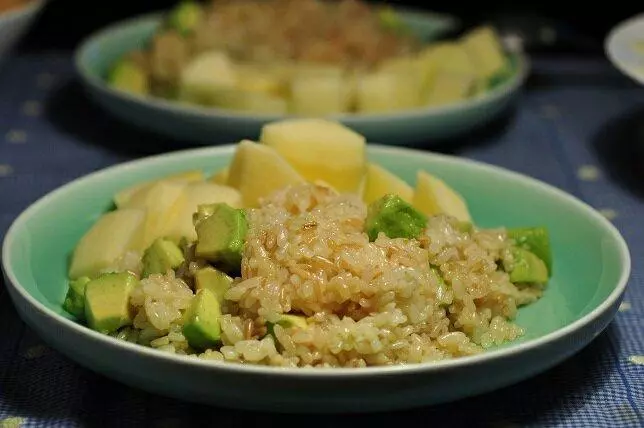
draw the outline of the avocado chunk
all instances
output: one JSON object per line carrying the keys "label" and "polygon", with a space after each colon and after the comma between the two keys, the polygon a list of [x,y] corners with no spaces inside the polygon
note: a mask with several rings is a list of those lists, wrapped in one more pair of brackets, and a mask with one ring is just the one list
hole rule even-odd
{"label": "avocado chunk", "polygon": [[186,312],[184,320],[183,333],[191,347],[201,350],[206,349],[214,345],[220,340],[221,332],[220,322],[221,312],[221,308],[218,300],[215,294],[208,289],[202,289],[198,291]]}
{"label": "avocado chunk", "polygon": [[216,209],[217,204],[201,204],[197,206],[197,211],[193,215],[193,224],[195,227],[202,221],[209,217],[215,212],[217,208]]}
{"label": "avocado chunk", "polygon": [[86,285],[92,280],[88,277],[84,276],[70,282],[68,291],[63,304],[63,309],[75,317],[80,321],[85,321],[85,291]]}
{"label": "avocado chunk", "polygon": [[185,260],[183,253],[179,246],[170,240],[162,238],[158,238],[146,249],[142,258],[143,266],[143,271],[142,275],[144,278],[154,274],[165,274],[170,269],[177,269]]}
{"label": "avocado chunk", "polygon": [[294,327],[301,329],[306,329],[308,326],[308,324],[305,317],[301,315],[285,314],[281,314],[278,321],[274,322],[267,322],[266,325],[267,329],[267,333],[275,337],[274,330],[275,323],[281,326],[285,328],[289,328]]}
{"label": "avocado chunk", "polygon": [[111,87],[131,93],[141,95],[145,95],[149,93],[149,77],[143,69],[133,61],[124,57],[114,66],[108,75],[107,80]]}
{"label": "avocado chunk", "polygon": [[217,298],[220,303],[223,302],[225,293],[229,289],[233,282],[233,278],[221,271],[211,267],[206,267],[197,271],[194,276],[196,290],[207,289],[211,291]]}
{"label": "avocado chunk", "polygon": [[381,231],[390,238],[414,238],[418,237],[427,224],[427,217],[415,209],[408,203],[398,196],[393,194],[387,194],[369,205],[365,225],[365,229],[369,237],[370,241],[374,241]]}
{"label": "avocado chunk", "polygon": [[543,261],[547,268],[549,278],[552,274],[552,257],[550,245],[550,241],[548,231],[545,227],[534,227],[530,228],[515,228],[507,230],[507,235],[515,241],[515,245],[521,248],[523,248],[533,253]]}
{"label": "avocado chunk", "polygon": [[181,35],[185,36],[191,34],[202,19],[203,12],[199,4],[193,1],[186,1],[184,0],[175,7],[170,13],[167,21],[169,27],[178,31]]}
{"label": "avocado chunk", "polygon": [[510,281],[514,283],[537,283],[542,284],[548,281],[548,271],[544,262],[537,256],[533,253],[525,249],[517,247],[513,247],[511,250],[513,259],[512,265],[509,271]]}
{"label": "avocado chunk", "polygon": [[212,204],[212,214],[197,223],[196,227],[197,241],[194,253],[199,257],[205,259],[217,265],[227,272],[234,271],[239,271],[245,239],[248,227],[245,211],[241,209],[236,209],[224,203]]}
{"label": "avocado chunk", "polygon": [[106,273],[86,284],[85,295],[85,316],[90,328],[102,333],[110,333],[115,331],[120,327],[131,324],[132,320],[129,303],[129,298],[132,291],[139,282],[137,278],[132,274],[128,272],[119,272],[117,273]]}

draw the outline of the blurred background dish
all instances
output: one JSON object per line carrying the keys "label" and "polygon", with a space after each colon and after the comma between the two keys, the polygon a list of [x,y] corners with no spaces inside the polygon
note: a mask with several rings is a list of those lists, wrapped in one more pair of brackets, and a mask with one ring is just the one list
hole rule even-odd
{"label": "blurred background dish", "polygon": [[26,32],[30,27],[38,13],[44,6],[46,0],[0,0],[0,61],[5,55]]}
{"label": "blurred background dish", "polygon": [[[193,2],[182,2],[168,13],[148,15],[112,25],[89,38],[77,51],[76,64],[82,80],[92,97],[113,114],[138,126],[179,139],[205,144],[228,138],[256,138],[260,127],[267,122],[289,115],[330,117],[338,119],[374,141],[399,144],[421,141],[435,141],[464,133],[491,120],[509,104],[525,80],[529,66],[520,48],[506,49],[494,27],[486,25],[469,28],[457,38],[458,20],[448,15],[393,8],[379,9],[356,2],[339,2],[336,9],[348,4],[359,9],[340,12],[326,12],[329,20],[339,23],[311,31],[305,18],[310,12],[298,2],[278,1],[286,9],[272,19],[244,18],[247,26],[233,24],[225,28],[215,20],[233,21],[240,14],[265,16],[267,12],[253,9],[261,2],[231,2],[210,11]],[[272,37],[274,25],[289,12],[305,22],[292,28],[299,37],[277,36],[263,44],[258,42]],[[326,42],[328,31],[338,35],[336,42]],[[319,1],[305,2],[315,8]]]}
{"label": "blurred background dish", "polygon": [[615,26],[606,37],[605,46],[606,55],[616,68],[639,83],[644,85],[644,14],[640,14],[624,21]]}

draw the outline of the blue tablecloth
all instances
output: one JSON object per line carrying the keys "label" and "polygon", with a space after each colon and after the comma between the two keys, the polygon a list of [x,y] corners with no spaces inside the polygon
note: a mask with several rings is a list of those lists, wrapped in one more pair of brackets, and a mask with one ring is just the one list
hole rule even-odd
{"label": "blue tablecloth", "polygon": [[[500,165],[542,179],[581,198],[609,217],[624,235],[631,249],[634,265],[630,284],[620,311],[609,328],[582,352],[548,372],[514,386],[482,396],[440,406],[386,414],[305,417],[246,412],[193,405],[134,390],[82,368],[45,345],[19,320],[3,287],[0,296],[0,427],[20,423],[24,426],[193,426],[197,425],[230,426],[305,424],[308,428],[366,424],[421,424],[425,426],[509,427],[514,426],[644,427],[644,366],[641,361],[644,349],[644,221],[644,90],[618,74],[603,60],[535,58],[532,79],[510,115],[474,135],[438,145],[431,148]],[[108,165],[179,146],[113,120],[89,102],[75,82],[70,55],[61,53],[15,56],[0,68],[0,238],[18,213],[37,198],[68,181]]]}

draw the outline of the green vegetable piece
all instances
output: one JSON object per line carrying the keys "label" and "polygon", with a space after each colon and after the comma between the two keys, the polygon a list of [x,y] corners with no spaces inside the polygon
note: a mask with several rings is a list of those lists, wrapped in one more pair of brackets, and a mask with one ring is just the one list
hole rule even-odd
{"label": "green vegetable piece", "polygon": [[184,36],[191,34],[195,29],[203,17],[203,11],[200,5],[193,1],[183,1],[176,6],[169,14],[167,23],[169,27],[174,29]]}
{"label": "green vegetable piece", "polygon": [[212,214],[204,219],[198,222],[195,229],[198,237],[195,252],[197,256],[218,265],[227,272],[236,271],[240,269],[243,248],[248,227],[245,210],[233,208],[224,203],[212,204]]}
{"label": "green vegetable piece", "polygon": [[196,227],[199,223],[212,215],[217,209],[217,204],[202,204],[197,206],[197,210],[193,215],[193,225]]}
{"label": "green vegetable piece", "polygon": [[523,248],[532,252],[544,262],[547,268],[549,278],[552,274],[552,257],[548,230],[544,227],[535,227],[531,228],[515,228],[507,230],[507,235],[515,241],[515,245],[521,248]]}
{"label": "green vegetable piece", "polygon": [[183,253],[179,246],[169,239],[157,238],[145,251],[142,259],[143,265],[143,271],[142,275],[144,278],[154,274],[165,274],[170,269],[177,269],[185,260]]}
{"label": "green vegetable piece", "polygon": [[306,329],[308,326],[308,324],[305,317],[301,315],[286,314],[282,314],[277,322],[274,323],[270,322],[266,322],[267,330],[267,334],[271,335],[275,338],[274,328],[275,324],[279,324],[281,326],[285,328],[289,328],[294,327],[301,329]]}
{"label": "green vegetable piece", "polygon": [[196,290],[207,289],[211,291],[218,299],[219,303],[223,302],[225,293],[229,289],[233,282],[233,278],[221,271],[211,267],[206,267],[197,271],[194,276]]}
{"label": "green vegetable piece", "polygon": [[370,240],[373,242],[381,231],[390,238],[414,238],[418,237],[427,224],[427,217],[418,211],[398,196],[393,194],[387,194],[369,205],[365,224],[365,228]]}
{"label": "green vegetable piece", "polygon": [[132,274],[128,272],[121,272],[117,273],[110,273],[104,274],[86,284],[85,293],[85,316],[90,328],[102,333],[110,333],[115,331],[120,327],[131,324],[132,318],[130,310],[129,299],[131,292],[139,282],[137,278]]}
{"label": "green vegetable piece", "polygon": [[434,274],[438,281],[438,285],[436,295],[437,300],[441,306],[447,306],[451,304],[453,300],[453,294],[450,289],[450,288],[441,275],[439,269],[433,266],[430,266],[430,271]]}
{"label": "green vegetable piece", "polygon": [[145,95],[149,93],[149,78],[145,71],[133,61],[126,58],[119,60],[109,73],[107,79],[108,84],[117,89],[127,92],[140,95]]}
{"label": "green vegetable piece", "polygon": [[85,320],[85,291],[86,285],[92,280],[88,277],[84,276],[70,282],[68,291],[63,304],[63,309],[77,318],[80,322]]}
{"label": "green vegetable piece", "polygon": [[409,28],[401,17],[393,8],[385,6],[378,9],[377,12],[377,16],[381,26],[386,29],[398,33],[405,33],[409,31]]}
{"label": "green vegetable piece", "polygon": [[191,347],[201,350],[214,346],[220,340],[221,334],[220,320],[221,316],[221,308],[218,300],[214,293],[208,289],[198,290],[191,304],[186,312],[184,320],[183,333]]}
{"label": "green vegetable piece", "polygon": [[516,283],[535,283],[542,284],[548,281],[548,271],[544,262],[537,256],[528,250],[514,246],[511,250],[513,259],[512,267],[509,273],[511,282]]}

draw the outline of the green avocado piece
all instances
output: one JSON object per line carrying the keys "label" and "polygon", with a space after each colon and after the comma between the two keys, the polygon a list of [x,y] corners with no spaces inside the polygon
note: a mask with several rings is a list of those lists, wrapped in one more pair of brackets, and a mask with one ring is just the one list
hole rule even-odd
{"label": "green avocado piece", "polygon": [[91,281],[86,284],[85,293],[85,316],[90,328],[102,333],[110,333],[115,331],[120,327],[131,324],[132,320],[129,303],[129,298],[132,291],[139,282],[137,278],[132,274],[128,272],[120,272],[116,273],[106,273]]}
{"label": "green avocado piece", "polygon": [[369,205],[365,225],[365,229],[369,237],[370,241],[374,241],[381,231],[390,238],[414,238],[418,237],[427,224],[427,217],[418,211],[398,196],[393,194],[387,194]]}
{"label": "green avocado piece", "polygon": [[178,31],[182,35],[186,36],[192,33],[201,20],[203,15],[203,11],[199,4],[193,1],[189,1],[184,0],[177,5],[170,13],[168,17],[168,26]]}
{"label": "green avocado piece", "polygon": [[400,15],[393,8],[385,6],[377,9],[377,17],[380,24],[384,29],[397,33],[403,34],[409,32],[409,28],[408,27]]}
{"label": "green avocado piece", "polygon": [[221,316],[221,308],[218,300],[215,294],[208,289],[202,289],[197,292],[185,314],[183,332],[190,346],[196,349],[206,349],[214,345],[220,340],[221,334],[220,320]]}
{"label": "green avocado piece", "polygon": [[80,321],[85,321],[85,293],[86,285],[92,280],[88,277],[84,276],[85,277],[80,277],[75,280],[70,281],[68,290],[63,305],[63,309],[74,316]]}
{"label": "green avocado piece", "polygon": [[509,272],[511,282],[516,283],[535,283],[542,284],[548,282],[548,271],[546,265],[538,256],[526,249],[517,247],[513,247],[511,250],[513,259],[513,263]]}
{"label": "green avocado piece", "polygon": [[283,327],[286,328],[296,327],[300,329],[306,329],[308,326],[305,316],[300,315],[286,314],[281,314],[279,320],[274,323],[270,322],[266,322],[267,333],[275,337],[274,330],[275,323]]}
{"label": "green avocado piece", "polygon": [[185,260],[183,253],[179,246],[170,240],[162,238],[158,238],[146,249],[142,258],[143,266],[143,270],[142,277],[147,277],[153,274],[165,274],[170,269],[177,269]]}
{"label": "green avocado piece", "polygon": [[131,93],[141,95],[145,95],[149,93],[149,77],[142,68],[133,61],[126,58],[121,58],[111,70],[107,77],[107,81],[111,87]]}
{"label": "green avocado piece", "polygon": [[197,236],[197,241],[194,253],[199,257],[208,260],[228,272],[233,271],[239,271],[241,263],[242,253],[248,226],[245,211],[241,209],[235,209],[224,203],[212,204],[212,214],[197,223],[195,228]]}
{"label": "green avocado piece", "polygon": [[197,206],[197,210],[193,215],[193,225],[196,227],[199,223],[212,215],[217,209],[217,204],[202,204]]}
{"label": "green avocado piece", "polygon": [[221,271],[211,267],[207,267],[198,270],[194,276],[196,290],[207,289],[214,293],[220,303],[223,302],[225,293],[229,289],[233,282],[233,278]]}
{"label": "green avocado piece", "polygon": [[552,274],[552,257],[550,245],[550,241],[548,231],[545,227],[534,227],[530,228],[518,228],[508,229],[507,232],[508,237],[513,239],[516,246],[523,248],[532,252],[544,262],[547,268],[549,278]]}

